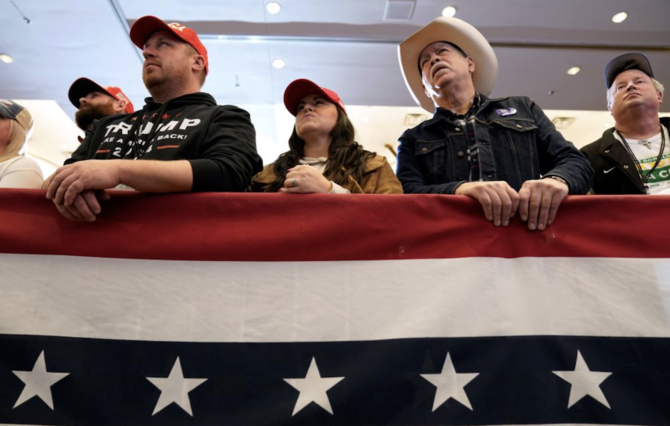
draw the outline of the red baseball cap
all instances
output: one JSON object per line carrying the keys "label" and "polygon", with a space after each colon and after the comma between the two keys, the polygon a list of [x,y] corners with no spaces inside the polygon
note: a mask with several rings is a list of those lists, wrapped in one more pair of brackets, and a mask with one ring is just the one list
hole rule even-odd
{"label": "red baseball cap", "polygon": [[68,93],[69,100],[78,110],[80,107],[80,103],[79,99],[86,96],[90,93],[96,91],[105,93],[117,100],[122,100],[126,101],[125,113],[133,113],[134,109],[133,104],[120,88],[112,86],[103,87],[91,80],[83,77],[76,80],[71,86]]}
{"label": "red baseball cap", "polygon": [[176,37],[189,44],[205,59],[205,73],[207,74],[209,69],[208,56],[207,50],[200,40],[196,32],[189,28],[178,23],[172,23],[168,24],[156,17],[152,16],[144,16],[134,22],[130,30],[130,36],[131,40],[138,48],[143,49],[146,42],[156,31],[165,31],[172,32]]}
{"label": "red baseball cap", "polygon": [[344,104],[337,93],[331,90],[319,86],[310,80],[304,79],[297,79],[289,84],[286,89],[284,95],[284,102],[285,106],[290,113],[295,116],[298,103],[306,96],[312,94],[320,94],[338,106],[346,113],[345,105]]}

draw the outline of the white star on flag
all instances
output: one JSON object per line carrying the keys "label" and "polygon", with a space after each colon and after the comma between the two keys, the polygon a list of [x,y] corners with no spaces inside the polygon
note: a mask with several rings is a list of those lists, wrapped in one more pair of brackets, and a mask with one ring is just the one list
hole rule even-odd
{"label": "white star on flag", "polygon": [[154,415],[172,403],[176,403],[179,406],[191,416],[193,416],[188,393],[209,379],[203,378],[184,378],[179,358],[178,356],[167,378],[147,377],[149,381],[162,391],[152,415]]}
{"label": "white star on flag", "polygon": [[321,377],[314,357],[313,356],[305,378],[285,378],[284,380],[300,392],[299,396],[293,411],[292,416],[296,414],[313,401],[332,415],[333,411],[326,392],[331,388],[345,378],[343,377]]}
{"label": "white star on flag", "polygon": [[42,351],[33,367],[32,371],[13,371],[14,374],[24,382],[25,386],[13,408],[15,408],[35,396],[38,396],[50,409],[54,410],[53,400],[50,387],[70,374],[71,373],[63,373],[47,372],[46,367],[44,350]]}
{"label": "white star on flag", "polygon": [[480,373],[457,373],[448,352],[442,370],[441,374],[422,374],[421,376],[436,387],[436,392],[432,410],[433,412],[450,398],[452,398],[459,402],[471,410],[473,409],[465,391],[464,387]]}
{"label": "white star on flag", "polygon": [[590,371],[580,352],[578,350],[575,371],[553,371],[553,373],[570,383],[571,387],[568,405],[569,408],[586,396],[589,395],[596,400],[608,408],[611,408],[604,394],[600,388],[600,384],[613,373],[609,372],[594,372]]}

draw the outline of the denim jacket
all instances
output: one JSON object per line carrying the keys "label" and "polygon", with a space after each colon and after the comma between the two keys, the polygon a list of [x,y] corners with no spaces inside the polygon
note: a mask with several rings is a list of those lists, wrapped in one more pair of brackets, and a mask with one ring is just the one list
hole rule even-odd
{"label": "denim jacket", "polygon": [[[481,104],[475,115],[474,129],[483,181],[505,181],[518,192],[525,180],[535,180],[541,177],[558,176],[569,184],[570,194],[585,194],[590,190],[594,172],[588,160],[573,144],[565,140],[539,107],[529,97],[511,97],[491,99],[481,95]],[[459,133],[464,131],[448,122],[444,115],[450,113],[438,107],[433,118],[403,133],[399,140],[397,175],[402,184],[405,193],[440,193],[453,194],[458,185],[468,180],[469,168],[466,141]]]}

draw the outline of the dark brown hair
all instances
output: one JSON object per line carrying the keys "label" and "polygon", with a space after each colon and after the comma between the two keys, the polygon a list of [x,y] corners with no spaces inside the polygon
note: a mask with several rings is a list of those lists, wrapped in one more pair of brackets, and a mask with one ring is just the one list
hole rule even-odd
{"label": "dark brown hair", "polygon": [[[330,133],[331,141],[328,150],[328,161],[323,177],[340,185],[346,184],[349,176],[360,182],[365,172],[365,164],[367,160],[375,157],[376,153],[364,150],[362,146],[354,140],[355,132],[353,125],[341,108],[334,104],[338,112],[338,116],[335,126]],[[276,179],[261,189],[266,192],[276,192],[284,186],[287,171],[299,164],[299,160],[303,158],[305,142],[298,136],[295,127],[289,139],[289,151],[282,153],[274,163],[273,169]]]}

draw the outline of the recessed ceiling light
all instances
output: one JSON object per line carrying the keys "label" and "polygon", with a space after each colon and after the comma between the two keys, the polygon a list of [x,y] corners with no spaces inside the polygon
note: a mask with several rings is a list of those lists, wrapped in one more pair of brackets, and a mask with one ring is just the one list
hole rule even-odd
{"label": "recessed ceiling light", "polygon": [[2,53],[4,54],[0,54],[0,60],[3,62],[7,63],[11,63],[13,62],[13,58],[10,55],[6,54]]}
{"label": "recessed ceiling light", "polygon": [[276,59],[272,61],[272,66],[277,69],[281,69],[284,68],[285,64],[285,62],[281,59]]}
{"label": "recessed ceiling light", "polygon": [[280,12],[281,8],[281,7],[280,3],[276,2],[268,2],[266,5],[266,10],[271,14],[276,14]]}
{"label": "recessed ceiling light", "polygon": [[625,12],[621,12],[616,14],[612,17],[612,21],[615,23],[620,23],[627,19],[628,14]]}
{"label": "recessed ceiling light", "polygon": [[573,67],[569,69],[568,68],[567,73],[570,75],[575,75],[579,73],[580,72],[580,68],[578,67]]}
{"label": "recessed ceiling light", "polygon": [[449,6],[445,8],[444,8],[442,12],[442,16],[445,17],[454,17],[457,11],[457,10],[455,6]]}

